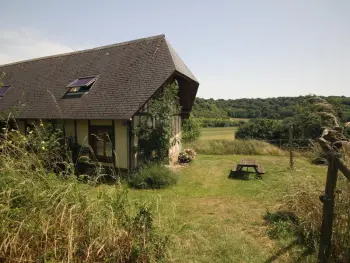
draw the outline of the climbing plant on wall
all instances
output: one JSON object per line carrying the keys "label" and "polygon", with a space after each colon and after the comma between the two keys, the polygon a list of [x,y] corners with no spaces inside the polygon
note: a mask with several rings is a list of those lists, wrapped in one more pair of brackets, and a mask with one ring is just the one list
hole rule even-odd
{"label": "climbing plant on wall", "polygon": [[172,141],[173,134],[172,129],[172,121],[174,116],[179,114],[181,110],[178,95],[178,85],[176,81],[174,83],[167,85],[158,95],[154,97],[148,102],[147,113],[146,115],[141,117],[140,123],[139,127],[135,128],[134,133],[139,139],[138,149],[139,157],[148,162],[163,162],[168,161],[169,155],[168,157],[169,149],[177,142],[173,139]]}

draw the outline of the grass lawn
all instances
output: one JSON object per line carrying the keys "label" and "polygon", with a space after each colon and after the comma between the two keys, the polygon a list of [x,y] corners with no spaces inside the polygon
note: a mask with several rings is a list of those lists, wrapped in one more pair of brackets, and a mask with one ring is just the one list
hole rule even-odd
{"label": "grass lawn", "polygon": [[200,138],[200,140],[215,140],[219,139],[234,140],[235,136],[234,138],[235,131],[237,130],[237,127],[215,127],[211,128],[203,128],[202,131],[202,135]]}
{"label": "grass lawn", "polygon": [[[244,156],[232,155],[198,155],[196,160],[188,166],[176,168],[179,179],[178,184],[172,188],[161,190],[130,190],[130,202],[150,202],[153,206],[156,224],[164,231],[170,235],[171,244],[167,262],[268,262],[294,262],[303,252],[301,248],[283,249],[289,244],[275,241],[268,237],[267,230],[263,217],[267,210],[273,210],[280,200],[286,193],[295,178],[309,176],[316,177],[320,180],[325,179],[326,168],[311,165],[304,159],[297,157],[293,173],[288,169],[289,161],[287,157],[265,156],[252,156],[264,166],[266,173],[261,180],[256,180],[252,175],[250,180],[240,180],[228,179],[229,171]],[[313,262],[300,258],[297,262]],[[277,254],[282,251],[281,255]]]}

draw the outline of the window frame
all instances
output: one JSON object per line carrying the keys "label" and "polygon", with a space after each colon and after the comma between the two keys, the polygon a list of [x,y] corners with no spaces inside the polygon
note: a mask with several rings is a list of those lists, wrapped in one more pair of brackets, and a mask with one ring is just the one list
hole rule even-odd
{"label": "window frame", "polygon": [[[101,162],[112,163],[113,163],[114,153],[114,143],[115,145],[113,126],[99,125],[90,125],[89,128],[89,143],[94,154],[96,159]],[[103,135],[108,137],[103,138],[103,149],[104,155],[98,155],[97,148],[98,137],[97,136],[102,133]],[[107,155],[108,151],[106,150],[108,149],[107,144],[110,142],[112,145],[112,152],[111,157]],[[107,138],[109,138],[109,142],[108,140]]]}
{"label": "window frame", "polygon": [[[68,91],[64,94],[63,98],[72,97],[70,96],[74,97],[74,95],[84,95],[84,94],[89,92],[94,84],[97,80],[98,78],[98,74],[97,76],[81,77],[76,79],[66,86],[67,90]],[[87,78],[91,78],[91,79],[87,84],[83,85],[71,85],[75,82],[82,79],[86,79]],[[73,91],[74,90],[76,91]]]}
{"label": "window frame", "polygon": [[10,85],[2,85],[0,88],[1,89],[6,89],[2,95],[0,95],[0,98],[3,98],[8,91],[12,88],[12,84],[8,84]]}

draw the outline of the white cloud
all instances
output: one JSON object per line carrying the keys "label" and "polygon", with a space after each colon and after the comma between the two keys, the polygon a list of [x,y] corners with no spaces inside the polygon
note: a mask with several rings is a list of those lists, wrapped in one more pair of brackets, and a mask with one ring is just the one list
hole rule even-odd
{"label": "white cloud", "polygon": [[70,52],[74,51],[74,49],[66,45],[47,39],[44,35],[37,31],[32,29],[26,28],[21,28],[17,30],[12,30],[0,29],[0,65],[17,61],[35,58],[45,56],[63,53]]}

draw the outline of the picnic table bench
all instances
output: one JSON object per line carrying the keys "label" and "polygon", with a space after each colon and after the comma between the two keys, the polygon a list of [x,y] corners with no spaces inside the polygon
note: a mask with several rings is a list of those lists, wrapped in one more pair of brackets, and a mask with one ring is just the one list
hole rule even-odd
{"label": "picnic table bench", "polygon": [[262,165],[257,162],[256,160],[248,158],[249,159],[241,159],[237,166],[235,170],[234,169],[231,171],[236,172],[241,172],[244,167],[246,167],[248,171],[248,167],[249,168],[254,168],[257,177],[261,178],[261,175],[266,173]]}

